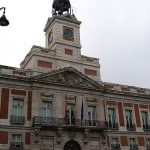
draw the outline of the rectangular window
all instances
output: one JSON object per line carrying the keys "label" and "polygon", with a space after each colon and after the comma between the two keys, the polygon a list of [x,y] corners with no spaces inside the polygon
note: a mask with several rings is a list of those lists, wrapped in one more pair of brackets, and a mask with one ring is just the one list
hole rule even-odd
{"label": "rectangular window", "polygon": [[19,98],[13,98],[12,109],[12,113],[10,122],[12,123],[10,124],[24,124],[25,120],[24,113],[24,100]]}
{"label": "rectangular window", "polygon": [[12,134],[12,138],[10,146],[12,148],[22,148],[23,146],[22,139],[22,135],[20,134]]}
{"label": "rectangular window", "polygon": [[142,118],[143,128],[145,130],[149,129],[148,123],[149,125],[148,120],[148,112],[144,111],[142,111],[141,114]]}
{"label": "rectangular window", "polygon": [[125,114],[127,127],[128,130],[135,130],[135,124],[133,124],[133,121],[132,110],[125,110]]}
{"label": "rectangular window", "polygon": [[134,138],[130,138],[129,141],[130,146],[130,150],[138,149],[138,147],[136,143],[136,139]]}
{"label": "rectangular window", "polygon": [[49,101],[43,101],[42,104],[42,124],[50,124],[48,125],[52,124],[52,103]]}
{"label": "rectangular window", "polygon": [[111,145],[112,149],[120,148],[120,146],[118,138],[112,138]]}
{"label": "rectangular window", "polygon": [[88,115],[89,125],[91,126],[95,126],[96,124],[96,106],[88,106]]}
{"label": "rectangular window", "polygon": [[23,99],[15,98],[13,98],[13,104],[12,108],[13,106],[12,111],[12,115],[15,116],[23,116],[23,113],[24,103]]}
{"label": "rectangular window", "polygon": [[150,150],[150,139],[146,139],[146,146],[147,150]]}
{"label": "rectangular window", "polygon": [[116,128],[117,127],[116,120],[116,110],[113,108],[108,108],[108,118],[109,128]]}
{"label": "rectangular window", "polygon": [[74,108],[74,104],[67,104],[67,108],[66,112],[67,110],[65,118],[66,120],[66,124],[71,125],[75,125],[75,117]]}

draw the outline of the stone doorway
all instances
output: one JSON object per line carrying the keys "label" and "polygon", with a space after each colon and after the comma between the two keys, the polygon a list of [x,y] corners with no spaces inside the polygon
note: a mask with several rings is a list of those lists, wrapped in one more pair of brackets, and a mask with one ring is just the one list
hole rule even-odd
{"label": "stone doorway", "polygon": [[77,142],[72,140],[73,141],[68,141],[65,145],[63,150],[81,150],[80,146]]}

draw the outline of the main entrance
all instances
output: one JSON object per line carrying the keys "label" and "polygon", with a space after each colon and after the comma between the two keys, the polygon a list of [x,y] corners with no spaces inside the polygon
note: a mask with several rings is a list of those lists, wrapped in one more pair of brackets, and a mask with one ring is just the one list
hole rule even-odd
{"label": "main entrance", "polygon": [[65,150],[81,150],[80,145],[75,141],[69,141],[65,144],[64,149]]}

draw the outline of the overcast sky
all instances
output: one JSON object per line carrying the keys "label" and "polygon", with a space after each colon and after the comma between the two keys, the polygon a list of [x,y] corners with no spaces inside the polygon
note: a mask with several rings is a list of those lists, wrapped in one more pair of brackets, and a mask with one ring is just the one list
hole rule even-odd
{"label": "overcast sky", "polygon": [[[76,16],[78,20],[82,21],[81,28],[81,34],[82,54],[88,56],[100,58],[101,70],[101,75],[102,81],[146,88],[150,88],[150,49],[150,0],[70,0]],[[0,7],[6,7],[6,17],[10,20],[10,25],[7,27],[0,27],[0,64],[15,67],[20,67],[20,62],[22,61],[33,45],[45,46],[45,36],[43,31],[47,18],[51,16],[52,6],[52,0],[0,0]],[[3,11],[1,9],[0,16],[1,16]]]}

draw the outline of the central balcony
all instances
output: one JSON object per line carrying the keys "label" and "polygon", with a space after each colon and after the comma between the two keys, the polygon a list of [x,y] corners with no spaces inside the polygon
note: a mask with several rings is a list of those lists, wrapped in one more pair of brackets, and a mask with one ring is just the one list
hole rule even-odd
{"label": "central balcony", "polygon": [[62,118],[48,117],[43,117],[35,116],[33,119],[33,126],[50,127],[57,128],[61,127],[65,128],[80,129],[87,128],[95,130],[101,130],[108,129],[108,123],[106,121],[90,120],[73,119],[66,118]]}

